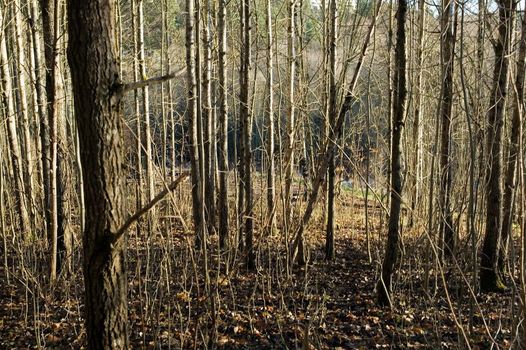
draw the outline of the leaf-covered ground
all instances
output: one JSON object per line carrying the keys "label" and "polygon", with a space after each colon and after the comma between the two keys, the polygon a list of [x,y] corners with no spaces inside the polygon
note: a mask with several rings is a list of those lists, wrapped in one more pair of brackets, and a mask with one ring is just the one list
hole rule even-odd
{"label": "leaf-covered ground", "polygon": [[[448,262],[443,269],[437,267],[426,245],[426,239],[414,233],[406,239],[403,262],[396,279],[393,310],[375,306],[375,290],[383,241],[377,239],[384,234],[373,224],[371,231],[372,263],[368,259],[362,215],[353,219],[339,218],[337,225],[336,258],[331,263],[324,260],[322,218],[315,219],[307,234],[310,248],[309,264],[288,271],[283,237],[279,234],[269,237],[257,236],[258,270],[254,272],[245,270],[241,255],[217,254],[216,237],[212,237],[205,272],[203,255],[193,250],[192,236],[174,231],[167,231],[154,237],[137,239],[135,233],[130,236],[128,253],[129,307],[129,334],[132,348],[195,349],[216,347],[220,349],[333,349],[414,348],[427,349],[450,348],[466,348],[465,338],[473,349],[509,348],[514,341],[512,328],[518,323],[519,305],[512,288],[502,294],[473,295],[468,286],[473,274],[459,271],[470,271],[469,254],[459,254],[458,260]],[[29,265],[34,257],[25,255],[26,265],[23,269],[19,257],[9,256],[9,284],[5,267],[0,267],[0,349],[19,349],[43,347],[53,349],[78,349],[86,345],[82,319],[82,280],[77,250],[74,264],[76,273],[61,277],[57,285],[49,290],[44,281],[45,269],[39,264]],[[424,289],[427,269],[428,283]],[[446,295],[444,281],[448,287]]]}

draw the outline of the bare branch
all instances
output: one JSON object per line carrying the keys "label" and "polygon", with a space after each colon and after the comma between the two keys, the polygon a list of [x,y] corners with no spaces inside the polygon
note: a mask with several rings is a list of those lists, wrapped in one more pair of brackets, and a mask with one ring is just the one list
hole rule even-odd
{"label": "bare branch", "polygon": [[187,177],[191,174],[188,172],[184,172],[176,179],[170,184],[162,191],[153,198],[150,202],[145,205],[134,214],[128,218],[122,226],[116,233],[113,239],[114,242],[116,242],[125,234],[126,230],[142,216],[148,212],[152,208],[160,201],[170,192],[176,189],[179,184]]}
{"label": "bare branch", "polygon": [[121,92],[123,94],[129,91],[138,90],[136,89],[142,88],[154,84],[162,83],[177,77],[185,73],[187,68],[185,67],[175,72],[166,75],[160,76],[139,81],[131,83],[123,84]]}

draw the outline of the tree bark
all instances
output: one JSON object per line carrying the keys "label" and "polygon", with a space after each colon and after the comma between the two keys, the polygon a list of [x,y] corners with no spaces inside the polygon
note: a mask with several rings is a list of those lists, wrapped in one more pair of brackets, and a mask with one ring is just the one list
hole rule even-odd
{"label": "tree bark", "polygon": [[87,337],[87,349],[128,349],[127,324],[127,304],[125,254],[125,240],[115,240],[115,234],[123,224],[125,208],[123,195],[124,183],[122,173],[122,143],[121,132],[122,128],[121,101],[115,94],[121,85],[119,74],[119,60],[114,33],[115,20],[113,2],[109,0],[92,0],[88,1],[68,1],[68,19],[69,41],[68,54],[74,95],[75,115],[78,126],[84,182],[86,216],[85,229],[83,233],[83,249],[84,253],[83,266],[85,286],[85,317]]}
{"label": "tree bark", "polygon": [[517,63],[517,72],[515,77],[513,98],[512,99],[512,115],[510,144],[508,153],[503,202],[503,222],[502,226],[498,261],[499,270],[501,274],[505,274],[505,265],[507,260],[509,240],[512,232],[512,224],[513,220],[515,189],[517,181],[517,163],[519,159],[519,140],[521,133],[521,123],[524,111],[524,82],[526,67],[526,18],[522,17],[521,33]]}
{"label": "tree bark", "polygon": [[228,201],[228,113],[226,63],[226,51],[227,47],[226,28],[226,0],[219,0],[218,20],[219,52],[219,60],[218,65],[219,77],[219,90],[218,94],[219,114],[219,150],[218,155],[219,177],[219,195],[218,199],[219,215],[219,227],[220,247],[225,248],[228,243],[229,222],[228,215],[229,202]]}
{"label": "tree bark", "polygon": [[[12,82],[12,75],[9,66],[9,57],[7,49],[6,36],[4,33],[0,33],[0,61],[2,93],[2,98],[6,107],[7,119],[8,142],[9,142],[11,160],[13,168],[14,188],[21,231],[25,233],[29,232],[30,227],[28,211],[27,210],[25,189],[21,163],[21,151],[18,137],[16,115],[14,101]],[[0,28],[6,28],[5,20],[3,11],[0,11]]]}
{"label": "tree bark", "polygon": [[[336,33],[337,5],[336,0],[330,0],[329,3],[330,12],[329,17],[329,40],[328,45],[329,55],[329,87],[328,116],[325,117],[328,119],[328,130],[333,127],[336,119],[337,107],[336,69]],[[335,157],[334,151],[330,156],[328,167],[327,208],[326,245],[325,243],[325,256],[327,260],[332,260],[334,257],[334,219],[335,213],[334,209],[335,191]],[[337,140],[328,139],[327,142],[337,142]]]}
{"label": "tree bark", "polygon": [[493,82],[491,91],[489,109],[487,115],[488,124],[487,145],[489,167],[487,177],[486,216],[486,224],[484,241],[481,255],[480,278],[480,287],[482,291],[500,291],[504,289],[504,285],[498,272],[498,265],[499,241],[501,236],[502,224],[502,149],[505,101],[507,92],[509,63],[513,22],[513,15],[516,5],[515,0],[498,0],[499,10],[498,37],[494,44],[495,60]]}
{"label": "tree bark", "polygon": [[392,141],[391,158],[391,177],[390,198],[391,198],[388,228],[388,238],[385,255],[382,266],[381,280],[377,282],[378,303],[382,306],[391,306],[392,280],[392,276],[395,270],[400,257],[401,251],[400,215],[402,198],[402,139],[406,99],[407,92],[406,87],[406,33],[405,29],[407,6],[406,0],[399,0],[397,14],[396,13],[397,25],[395,55],[395,69],[393,79],[394,92],[393,109]]}
{"label": "tree bark", "polygon": [[267,155],[268,159],[267,176],[267,218],[268,232],[272,232],[275,226],[275,208],[276,204],[275,181],[275,158],[274,156],[275,140],[274,107],[274,74],[273,41],[272,13],[271,0],[267,0],[266,7],[267,42],[267,88],[268,92],[267,111]]}
{"label": "tree bark", "polygon": [[451,149],[451,122],[453,102],[453,82],[455,37],[453,12],[454,6],[453,1],[449,0],[443,0],[442,8],[441,21],[441,89],[440,112],[442,122],[441,129],[441,141],[440,164],[441,173],[440,184],[440,202],[441,206],[440,225],[440,243],[442,252],[441,255],[449,256],[454,252],[456,239],[456,234],[453,227],[453,221],[451,209],[451,190],[452,180]]}

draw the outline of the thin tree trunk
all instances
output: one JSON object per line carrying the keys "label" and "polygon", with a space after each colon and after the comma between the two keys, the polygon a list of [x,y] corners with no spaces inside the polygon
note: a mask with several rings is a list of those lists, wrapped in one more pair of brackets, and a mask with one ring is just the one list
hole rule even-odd
{"label": "thin tree trunk", "polygon": [[452,0],[443,0],[442,6],[441,23],[441,89],[440,112],[442,122],[441,127],[441,141],[440,164],[441,175],[440,182],[440,203],[441,207],[440,224],[440,242],[443,255],[449,256],[453,254],[455,248],[456,236],[453,226],[453,221],[451,209],[451,186],[452,180],[451,151],[451,123],[453,100],[453,93],[454,49],[455,37],[453,12],[454,6]]}
{"label": "thin tree trunk", "polygon": [[241,185],[244,198],[244,207],[241,208],[243,213],[246,262],[247,268],[251,269],[255,268],[255,255],[253,249],[253,199],[251,169],[251,120],[249,102],[249,80],[251,60],[251,11],[250,0],[243,0],[241,7],[241,26],[240,26],[242,42],[240,76],[240,102],[241,140],[242,147],[241,160],[241,164],[243,171]]}
{"label": "thin tree trunk", "polygon": [[[331,129],[335,123],[337,110],[336,66],[336,36],[337,4],[336,0],[330,0],[329,3],[330,12],[329,17],[329,40],[328,44],[329,56],[329,90],[328,113],[326,117],[328,121],[328,128]],[[328,167],[328,172],[327,218],[326,235],[325,256],[328,261],[334,259],[334,219],[335,213],[334,209],[335,189],[335,157],[333,152],[330,156]],[[336,140],[327,139],[327,142],[336,142]]]}
{"label": "thin tree trunk", "polygon": [[[14,101],[11,72],[9,68],[9,57],[7,49],[6,36],[4,33],[0,33],[0,59],[2,86],[2,98],[6,107],[7,117],[7,124],[8,138],[10,150],[10,154],[13,168],[13,176],[15,184],[14,188],[21,231],[25,233],[29,232],[30,226],[27,208],[24,182],[21,163],[21,152],[18,137],[16,115]],[[0,11],[0,28],[6,28],[6,24],[3,11]]]}
{"label": "thin tree trunk", "polygon": [[190,129],[191,159],[192,198],[192,204],[194,224],[194,229],[196,232],[196,247],[200,247],[204,238],[203,233],[203,219],[201,215],[203,203],[201,195],[201,188],[199,160],[200,155],[198,146],[197,109],[197,81],[195,65],[196,61],[194,25],[194,0],[186,0],[186,54],[187,76],[187,106]]}
{"label": "thin tree trunk", "polygon": [[274,108],[274,74],[273,41],[272,10],[271,0],[267,0],[266,7],[267,46],[267,89],[268,93],[267,120],[267,155],[268,159],[267,174],[267,222],[269,233],[271,233],[275,226],[275,208],[276,204],[275,181],[275,159],[274,155],[275,141]]}
{"label": "thin tree trunk", "polygon": [[289,76],[288,93],[287,120],[286,124],[287,132],[284,161],[285,184],[284,193],[283,217],[284,223],[284,229],[288,239],[288,234],[291,224],[291,190],[293,179],[295,144],[296,123],[295,119],[296,107],[295,103],[296,59],[296,0],[288,0],[288,27],[287,36],[288,58],[288,70]]}
{"label": "thin tree trunk", "polygon": [[509,240],[512,231],[512,227],[514,207],[514,197],[517,180],[517,166],[519,151],[519,142],[521,123],[524,111],[524,82],[526,67],[526,19],[523,15],[521,29],[521,33],[517,63],[517,72],[515,78],[512,103],[512,115],[511,132],[509,153],[507,159],[507,167],[506,172],[503,202],[503,221],[501,233],[499,255],[498,260],[499,270],[501,274],[505,274],[505,265],[507,260]]}
{"label": "thin tree trunk", "polygon": [[23,140],[23,150],[24,164],[23,168],[25,185],[26,191],[27,203],[31,221],[30,225],[34,224],[35,213],[34,212],[35,205],[33,186],[33,170],[32,147],[32,141],[30,133],[30,124],[28,107],[27,78],[27,64],[25,49],[26,51],[26,40],[24,39],[25,29],[22,12],[25,7],[20,0],[15,0],[13,4],[14,16],[14,32],[17,51],[16,78],[18,95],[17,114],[22,118]]}
{"label": "thin tree trunk", "polygon": [[395,52],[395,70],[393,78],[394,93],[393,108],[392,140],[391,159],[391,171],[390,208],[388,230],[388,238],[384,260],[383,259],[381,278],[377,283],[378,303],[383,306],[391,306],[392,302],[391,298],[392,288],[392,276],[394,272],[402,251],[401,245],[400,216],[402,197],[402,161],[401,157],[402,151],[402,139],[407,91],[406,88],[406,54],[405,50],[406,42],[406,33],[405,29],[407,6],[406,0],[398,0],[396,41]]}
{"label": "thin tree trunk", "polygon": [[228,93],[226,70],[226,52],[227,48],[226,27],[226,0],[219,0],[218,20],[219,52],[219,60],[218,64],[219,76],[219,90],[218,94],[219,114],[219,150],[218,154],[219,178],[219,196],[218,200],[219,214],[219,227],[220,247],[225,248],[228,243],[229,222],[228,215],[229,204],[228,199],[228,110],[227,91]]}
{"label": "thin tree trunk", "polygon": [[83,263],[85,287],[85,314],[88,349],[125,349],[129,347],[127,333],[127,304],[125,254],[125,239],[117,240],[115,235],[124,222],[125,205],[123,193],[124,185],[122,170],[123,161],[121,132],[122,128],[121,101],[114,93],[116,87],[120,86],[119,69],[119,60],[115,44],[114,31],[113,2],[108,0],[93,0],[84,2],[68,1],[68,11],[69,41],[68,52],[74,95],[75,114],[79,132],[82,164],[85,182],[86,226],[83,235],[84,258]]}

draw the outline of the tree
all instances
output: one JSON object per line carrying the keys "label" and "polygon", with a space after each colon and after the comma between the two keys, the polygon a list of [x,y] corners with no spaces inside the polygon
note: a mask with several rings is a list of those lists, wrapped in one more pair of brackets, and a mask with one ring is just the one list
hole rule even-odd
{"label": "tree", "polygon": [[267,40],[267,54],[266,58],[267,70],[267,88],[268,92],[267,111],[267,148],[266,150],[268,159],[267,174],[267,201],[268,221],[267,223],[269,232],[272,232],[275,225],[275,215],[276,205],[275,200],[276,196],[275,191],[275,159],[274,155],[275,141],[274,110],[274,77],[273,42],[272,9],[270,0],[267,0],[266,5],[266,18]]}
{"label": "tree", "polygon": [[505,274],[505,265],[507,260],[509,240],[511,235],[514,209],[514,200],[516,191],[517,177],[517,163],[519,159],[519,143],[521,132],[521,123],[524,111],[524,82],[526,67],[526,19],[523,15],[522,19],[521,34],[516,69],[516,74],[513,87],[514,92],[512,95],[512,115],[510,143],[506,165],[505,183],[503,201],[503,221],[501,233],[498,261],[499,273]]}
{"label": "tree", "polygon": [[[329,0],[329,32],[328,45],[329,67],[329,80],[328,116],[326,116],[328,124],[327,129],[331,129],[335,122],[337,110],[336,68],[336,31],[337,7],[336,0]],[[334,223],[335,175],[335,158],[333,153],[330,158],[328,167],[327,208],[327,217],[326,236],[325,255],[326,259],[330,260],[334,258]],[[335,142],[338,140],[329,140],[326,142]]]}
{"label": "tree", "polygon": [[219,116],[219,138],[218,157],[219,179],[219,194],[218,198],[219,218],[219,228],[220,246],[224,248],[228,242],[229,223],[228,216],[229,205],[228,198],[228,142],[227,138],[228,132],[228,109],[227,92],[226,61],[227,40],[226,35],[226,0],[220,0],[218,12],[218,34],[219,38],[218,57],[219,90],[218,94]]}
{"label": "tree", "polygon": [[122,174],[121,97],[118,92],[121,85],[119,73],[119,59],[114,35],[115,31],[114,2],[109,0],[68,1],[68,32],[69,36],[68,57],[71,73],[74,96],[75,114],[79,134],[84,180],[86,215],[86,225],[83,235],[83,247],[84,255],[83,266],[85,289],[85,319],[88,349],[128,349],[127,324],[127,297],[125,257],[125,241],[116,235],[123,223],[125,210],[123,193],[124,183]]}
{"label": "tree", "polygon": [[407,90],[406,89],[406,55],[405,51],[406,43],[406,33],[405,28],[406,20],[407,4],[406,0],[399,0],[396,17],[397,23],[395,54],[395,69],[393,77],[394,94],[393,109],[392,139],[391,162],[390,207],[388,229],[388,238],[382,268],[381,277],[377,284],[377,291],[378,303],[383,306],[391,306],[392,278],[396,266],[400,258],[401,248],[400,216],[402,197],[402,138]]}
{"label": "tree", "polygon": [[502,149],[505,99],[507,92],[509,63],[514,13],[516,6],[516,0],[498,0],[498,6],[499,17],[497,26],[498,38],[494,41],[495,61],[489,108],[487,114],[488,127],[487,140],[487,147],[489,168],[487,172],[486,219],[485,236],[481,254],[480,273],[480,287],[482,291],[499,291],[505,289],[498,270],[499,241],[501,237],[503,204],[502,199]]}
{"label": "tree", "polygon": [[455,246],[456,235],[454,231],[451,207],[451,190],[452,178],[451,153],[451,124],[453,101],[453,85],[455,34],[453,13],[454,9],[453,1],[447,0],[443,0],[442,6],[441,23],[441,95],[439,105],[442,124],[441,125],[441,141],[440,164],[441,173],[440,184],[440,202],[441,206],[440,225],[440,241],[443,254],[450,255],[454,252]]}
{"label": "tree", "polygon": [[243,192],[244,202],[240,208],[243,214],[241,217],[244,222],[241,226],[244,231],[244,244],[246,256],[246,262],[247,268],[251,269],[255,268],[255,255],[253,249],[253,196],[251,166],[251,138],[252,130],[251,113],[249,105],[249,77],[251,65],[251,11],[250,0],[243,0],[240,6],[240,26],[241,42],[240,67],[239,75],[240,87],[240,129],[241,135],[240,146],[241,159],[240,163],[241,171],[240,191]]}

